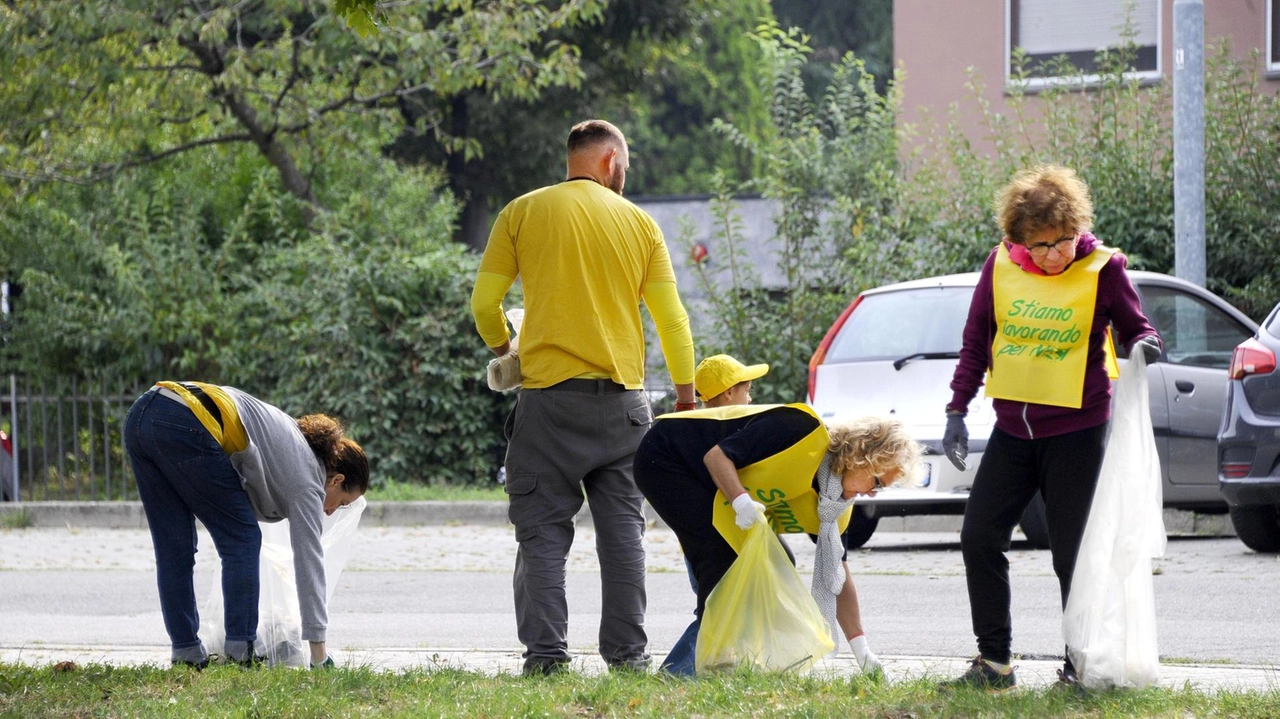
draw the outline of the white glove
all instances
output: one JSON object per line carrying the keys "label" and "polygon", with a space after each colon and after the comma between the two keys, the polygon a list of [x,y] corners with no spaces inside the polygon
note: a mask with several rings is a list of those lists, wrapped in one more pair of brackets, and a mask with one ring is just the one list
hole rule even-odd
{"label": "white glove", "polygon": [[854,654],[862,673],[867,674],[875,673],[884,674],[884,667],[876,654],[870,650],[866,636],[862,634],[849,640],[850,647]]}
{"label": "white glove", "polygon": [[740,529],[748,531],[755,523],[764,521],[765,517],[764,513],[765,509],[764,505],[752,500],[748,493],[743,492],[732,501],[732,506],[736,514],[735,522]]}

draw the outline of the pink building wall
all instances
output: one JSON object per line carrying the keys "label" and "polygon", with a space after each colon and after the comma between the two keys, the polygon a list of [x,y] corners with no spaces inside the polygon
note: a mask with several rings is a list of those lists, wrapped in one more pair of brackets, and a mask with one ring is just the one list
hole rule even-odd
{"label": "pink building wall", "polygon": [[[1007,113],[1009,109],[1004,91],[1006,0],[894,0],[894,60],[905,68],[902,121],[924,127],[921,122],[929,117],[939,125],[945,124],[948,107],[956,102],[960,109],[958,120],[977,153],[987,153],[992,148],[971,90],[965,88],[967,67],[975,68],[985,85],[982,95],[996,112]],[[1206,45],[1213,45],[1222,38],[1230,38],[1234,57],[1245,59],[1255,47],[1264,56],[1267,48],[1267,0],[1204,0]],[[1161,70],[1168,82],[1172,82],[1172,40],[1173,0],[1161,0]],[[1257,67],[1260,91],[1273,94],[1280,90],[1280,73],[1266,71],[1266,57],[1259,57]],[[1033,117],[1040,100],[1032,95],[1026,105]]]}

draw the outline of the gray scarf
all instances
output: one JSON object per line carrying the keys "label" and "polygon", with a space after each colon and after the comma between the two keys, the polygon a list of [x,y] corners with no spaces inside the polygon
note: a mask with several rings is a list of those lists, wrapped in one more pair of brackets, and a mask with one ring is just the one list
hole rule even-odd
{"label": "gray scarf", "polygon": [[845,577],[841,561],[842,541],[838,523],[839,516],[853,503],[853,499],[843,499],[842,477],[832,471],[835,456],[828,452],[822,462],[816,475],[816,484],[818,497],[817,514],[820,522],[816,547],[811,593],[831,631],[833,644],[838,648],[843,638],[843,633],[837,621],[836,598],[843,588]]}

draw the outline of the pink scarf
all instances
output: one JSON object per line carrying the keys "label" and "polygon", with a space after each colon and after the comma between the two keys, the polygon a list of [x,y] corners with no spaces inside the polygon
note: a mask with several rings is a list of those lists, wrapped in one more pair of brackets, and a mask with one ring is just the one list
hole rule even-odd
{"label": "pink scarf", "polygon": [[[1047,274],[1036,265],[1029,252],[1024,245],[1011,242],[1007,237],[1002,239],[1008,249],[1010,260],[1016,264],[1023,270],[1030,273],[1043,276]],[[1088,231],[1081,233],[1076,242],[1076,260],[1088,255],[1097,247],[1103,243]]]}

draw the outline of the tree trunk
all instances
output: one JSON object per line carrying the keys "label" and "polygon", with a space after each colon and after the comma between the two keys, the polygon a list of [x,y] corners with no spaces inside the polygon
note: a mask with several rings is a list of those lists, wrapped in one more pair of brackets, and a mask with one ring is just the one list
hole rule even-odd
{"label": "tree trunk", "polygon": [[239,88],[227,84],[222,76],[225,66],[220,48],[204,43],[193,37],[180,38],[180,43],[199,60],[201,71],[211,79],[215,96],[239,122],[259,150],[276,169],[286,190],[306,203],[303,207],[304,219],[310,224],[317,212],[324,209],[314,194],[310,180],[302,173],[285,147],[276,137],[274,132],[263,127],[252,104],[244,97]]}
{"label": "tree trunk", "polygon": [[465,244],[471,248],[482,252],[487,244],[489,225],[489,197],[487,193],[483,193],[473,190],[466,198],[459,221],[458,229],[455,235],[455,240]]}
{"label": "tree trunk", "polygon": [[313,209],[309,211],[304,207],[304,212],[309,212],[308,222],[312,219],[315,210],[323,209],[315,195],[309,179],[302,173],[285,147],[275,138],[274,134],[267,132],[259,122],[255,111],[251,104],[244,99],[238,89],[222,87],[221,91],[223,103],[249,133],[254,143],[278,172],[285,188]]}

